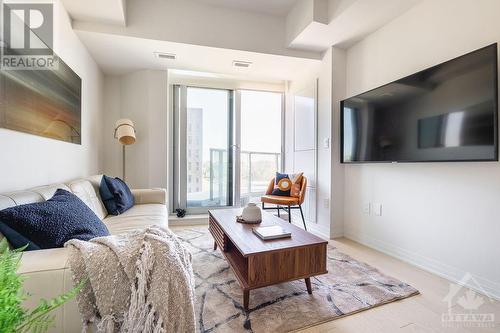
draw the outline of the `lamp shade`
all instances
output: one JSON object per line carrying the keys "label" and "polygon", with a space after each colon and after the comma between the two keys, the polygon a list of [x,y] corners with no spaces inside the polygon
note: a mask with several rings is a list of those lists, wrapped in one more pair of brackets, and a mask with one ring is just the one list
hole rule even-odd
{"label": "lamp shade", "polygon": [[136,139],[134,126],[133,122],[129,119],[120,119],[116,122],[115,127],[115,138],[118,139],[121,144],[126,145],[131,145],[135,143]]}

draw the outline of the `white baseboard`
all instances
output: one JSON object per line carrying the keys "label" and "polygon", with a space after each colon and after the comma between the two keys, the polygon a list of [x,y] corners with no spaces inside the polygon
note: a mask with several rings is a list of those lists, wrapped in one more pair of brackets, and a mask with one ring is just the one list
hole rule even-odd
{"label": "white baseboard", "polygon": [[169,226],[181,226],[202,225],[208,225],[208,214],[202,214],[198,215],[188,215],[183,218],[179,218],[175,215],[173,215],[169,216]]}
{"label": "white baseboard", "polygon": [[[356,234],[348,230],[344,230],[344,237],[352,240],[364,245],[375,249],[386,254],[399,259],[412,265],[427,271],[451,281],[455,283],[463,284],[461,280],[468,272],[430,258],[422,256],[397,246],[379,240],[365,234],[360,233]],[[500,284],[494,282],[476,275],[474,275],[474,279],[480,284],[480,287],[467,282],[463,285],[482,294],[487,293],[487,296],[500,301]]]}
{"label": "white baseboard", "polygon": [[313,223],[306,223],[307,225],[307,230],[312,233],[321,238],[328,240],[330,239],[330,234],[328,229],[317,224]]}

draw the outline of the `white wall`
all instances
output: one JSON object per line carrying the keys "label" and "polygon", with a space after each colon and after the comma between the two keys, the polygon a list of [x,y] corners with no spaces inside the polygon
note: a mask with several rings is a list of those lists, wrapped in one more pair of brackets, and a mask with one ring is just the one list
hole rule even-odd
{"label": "white wall", "polygon": [[[500,235],[500,163],[433,163],[353,165],[345,166],[345,235],[353,239],[414,263],[453,280],[461,279],[466,272],[470,272],[486,291],[500,298],[500,249],[498,242]],[[428,0],[423,2],[349,49],[347,53],[347,96],[354,95],[500,40],[500,2],[496,0],[471,1],[467,0]],[[364,204],[370,202],[383,204],[383,216],[364,215],[362,209]]]}
{"label": "white wall", "polygon": [[101,144],[102,138],[102,100],[103,76],[99,68],[84,46],[73,31],[67,13],[58,1],[56,4],[55,18],[56,26],[54,45],[54,51],[82,78],[82,144],[78,145],[23,133],[4,129],[0,129],[0,152],[1,156],[0,169],[0,192],[22,189],[35,186],[57,182],[67,181],[79,177],[94,174],[100,172],[103,152]]}
{"label": "white wall", "polygon": [[340,106],[340,101],[345,98],[346,75],[346,50],[332,47],[332,87],[331,128],[332,126],[330,148],[331,171],[330,175],[331,191],[330,211],[331,217],[330,238],[336,238],[344,236],[344,202],[345,198],[344,185],[345,178],[344,169],[344,165],[340,163]]}
{"label": "white wall", "polygon": [[[294,136],[293,114],[294,110],[294,95],[318,79],[318,89],[317,96],[318,100],[317,129],[317,190],[315,203],[316,207],[316,223],[312,224],[310,229],[330,239],[344,236],[344,166],[338,157],[340,153],[340,134],[339,130],[340,116],[339,102],[345,97],[346,61],[346,51],[333,47],[324,52],[322,61],[310,75],[305,77],[299,77],[289,83],[287,91],[286,126],[286,150],[285,163],[286,171],[298,171],[293,161],[297,158],[293,150]],[[329,139],[329,146],[325,147],[325,139]]]}
{"label": "white wall", "polygon": [[331,115],[332,99],[332,50],[328,49],[325,53],[321,62],[313,72],[307,77],[300,77],[290,82],[288,88],[286,96],[286,112],[285,116],[286,126],[285,133],[286,137],[285,141],[286,145],[285,156],[285,171],[290,172],[301,171],[293,164],[297,159],[314,158],[311,156],[295,156],[294,148],[294,95],[314,85],[314,81],[318,80],[317,103],[317,165],[316,198],[315,202],[316,206],[316,221],[308,225],[309,229],[330,239],[330,232],[331,216],[330,207],[325,207],[325,199],[330,204],[331,182],[331,169],[330,148],[324,148],[323,141],[326,138],[331,138],[332,119]]}
{"label": "white wall", "polygon": [[136,144],[126,147],[126,181],[134,188],[167,187],[167,116],[168,108],[167,99],[168,73],[164,71],[144,70],[120,76],[106,76],[104,85],[106,113],[104,119],[105,129],[104,127],[105,136],[104,145],[105,149],[104,166],[104,173],[108,175],[122,177],[122,146],[113,137],[115,121],[121,118],[129,118],[134,122],[136,130]]}

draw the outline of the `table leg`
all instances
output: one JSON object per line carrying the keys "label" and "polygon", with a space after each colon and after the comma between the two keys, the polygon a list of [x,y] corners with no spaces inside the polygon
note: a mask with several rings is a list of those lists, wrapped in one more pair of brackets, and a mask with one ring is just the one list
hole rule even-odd
{"label": "table leg", "polygon": [[250,290],[243,290],[243,297],[244,309],[247,310],[248,310],[249,306],[249,300]]}
{"label": "table leg", "polygon": [[217,244],[215,240],[214,243],[213,250],[215,251],[217,248]]}
{"label": "table leg", "polygon": [[312,290],[310,278],[305,278],[305,281],[308,293],[311,294],[312,294]]}

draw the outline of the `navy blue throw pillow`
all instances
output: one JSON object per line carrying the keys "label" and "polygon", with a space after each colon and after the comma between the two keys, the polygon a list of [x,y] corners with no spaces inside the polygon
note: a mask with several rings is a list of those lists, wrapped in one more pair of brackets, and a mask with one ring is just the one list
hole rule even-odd
{"label": "navy blue throw pillow", "polygon": [[15,230],[9,227],[7,224],[0,222],[0,233],[4,235],[13,249],[18,249],[26,246],[25,251],[37,250],[41,249],[37,245],[27,238],[20,234]]}
{"label": "navy blue throw pillow", "polygon": [[125,182],[119,178],[113,178],[103,175],[101,182],[99,191],[104,204],[109,214],[114,215],[118,215],[123,213],[134,205],[134,198],[129,188]]}
{"label": "navy blue throw pillow", "polygon": [[75,195],[63,189],[58,189],[52,198],[44,202],[21,205],[8,208],[0,211],[0,221],[25,239],[15,239],[15,234],[7,232],[4,234],[5,226],[2,227],[2,233],[14,247],[23,246],[27,244],[19,244],[28,240],[30,244],[29,249],[36,247],[43,249],[63,247],[64,243],[71,239],[77,239],[87,241],[93,238],[103,236],[108,236],[109,232],[104,224],[86,204]]}
{"label": "navy blue throw pillow", "polygon": [[288,174],[284,174],[277,172],[276,171],[275,183],[274,188],[272,192],[272,195],[285,196],[290,196],[290,192],[292,185],[292,183],[290,179]]}

